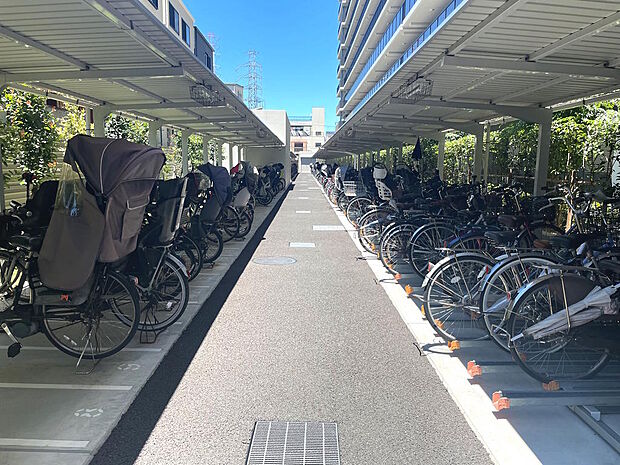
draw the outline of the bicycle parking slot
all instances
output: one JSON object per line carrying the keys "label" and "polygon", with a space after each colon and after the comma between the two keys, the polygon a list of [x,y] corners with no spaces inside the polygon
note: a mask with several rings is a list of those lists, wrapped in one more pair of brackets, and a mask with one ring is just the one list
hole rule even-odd
{"label": "bicycle parking slot", "polygon": [[[558,263],[555,255],[538,250],[534,252],[512,243],[519,234],[504,231],[525,224],[501,220],[503,215],[483,210],[475,213],[485,222],[468,230],[443,216],[438,222],[434,217],[437,213],[427,209],[397,206],[385,181],[387,176],[393,185],[401,182],[408,167],[399,166],[392,177],[381,163],[360,173],[349,167],[346,179],[363,179],[364,191],[348,189],[350,181],[339,178],[339,169],[331,173],[317,163],[314,174],[343,225],[354,224],[357,232],[349,234],[364,255],[375,259],[376,265],[370,265],[416,339],[429,341],[419,345],[447,385],[462,385],[458,378],[467,381],[471,389],[482,389],[487,399],[478,397],[476,410],[460,401],[469,396],[453,390],[453,396],[468,418],[482,431],[488,428],[488,424],[478,423],[481,409],[487,409],[489,423],[515,415],[522,419],[521,411],[533,412],[541,408],[570,408],[580,418],[590,415],[586,423],[597,416],[600,409],[607,409],[613,416],[620,399],[618,361],[599,360],[591,356],[566,358],[565,365],[571,369],[543,376],[533,371],[535,354],[518,352],[518,342],[525,328],[517,326],[518,305],[526,301],[530,289],[552,283],[559,292],[559,303],[554,303],[553,313],[594,292],[587,278],[571,276],[590,270],[580,264]],[[544,220],[558,238],[551,238],[552,250],[580,246],[577,255],[603,263],[610,255],[603,249],[600,253],[583,228],[589,222],[578,219],[590,209],[575,207],[574,202],[615,204],[617,200],[594,194],[580,197],[560,186],[558,190],[535,201],[539,207],[563,201],[573,211],[573,230],[561,236],[548,213]],[[470,191],[470,196],[505,195],[519,203],[524,194],[520,185],[502,186],[497,192],[485,191],[479,183],[461,187]],[[618,435],[611,426],[602,424],[593,428],[613,449],[618,450]],[[619,280],[614,267],[603,266],[607,271],[599,288]],[[597,222],[598,227],[603,223],[609,237],[620,239],[616,225],[610,222]],[[480,437],[492,451],[501,445],[489,437]],[[434,204],[455,213],[457,207],[444,202]],[[395,288],[380,276],[393,275]],[[605,328],[615,328],[613,318],[605,320]],[[447,363],[446,357],[450,357],[463,368],[458,368]],[[358,207],[357,198],[370,198],[362,207]],[[594,370],[590,379],[577,379],[590,370]],[[499,227],[486,223],[500,217]],[[572,331],[570,316],[566,328],[559,331]],[[595,317],[587,321],[595,328],[598,323]],[[613,288],[609,288],[613,299],[619,299]],[[400,184],[397,191],[407,191],[407,187]],[[405,297],[405,302],[398,296],[398,291]],[[423,330],[422,322],[428,325],[428,330]],[[521,368],[530,367],[527,375]],[[373,180],[377,187],[373,194]]]}

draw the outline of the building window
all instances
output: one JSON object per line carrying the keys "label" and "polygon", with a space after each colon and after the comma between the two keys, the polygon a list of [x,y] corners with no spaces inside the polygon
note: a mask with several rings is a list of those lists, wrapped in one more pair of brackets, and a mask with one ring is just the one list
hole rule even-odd
{"label": "building window", "polygon": [[179,31],[179,25],[180,27],[179,21],[180,19],[178,11],[175,9],[171,3],[169,3],[169,25],[178,35]]}
{"label": "building window", "polygon": [[212,70],[212,60],[210,55],[209,54],[205,54],[206,56],[206,65],[208,69]]}
{"label": "building window", "polygon": [[154,8],[157,9],[158,9],[158,0],[149,0],[149,1]]}
{"label": "building window", "polygon": [[322,136],[322,132],[320,131],[316,131],[315,134],[315,136]]}
{"label": "building window", "polygon": [[302,152],[304,149],[304,143],[302,142],[294,142],[294,152]]}
{"label": "building window", "polygon": [[184,21],[186,20],[182,20],[182,38],[185,43],[189,46],[191,46],[191,36],[190,29],[189,25]]}
{"label": "building window", "polygon": [[323,145],[319,142],[317,142],[316,144],[315,142],[315,147],[318,148],[322,146]]}

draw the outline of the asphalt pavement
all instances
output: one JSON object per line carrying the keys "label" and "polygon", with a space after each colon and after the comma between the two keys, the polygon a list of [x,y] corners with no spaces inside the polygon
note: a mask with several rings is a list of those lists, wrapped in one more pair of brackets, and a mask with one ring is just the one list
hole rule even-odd
{"label": "asphalt pavement", "polygon": [[[307,421],[311,420],[337,422],[342,465],[407,464],[488,464],[493,463],[428,361],[418,352],[412,335],[360,256],[310,174],[301,173],[267,229],[233,266],[225,278],[226,284],[213,294],[151,378],[91,464],[125,464],[244,465],[255,423],[260,420]],[[284,265],[255,264],[254,258],[291,257],[296,263]],[[291,243],[302,243],[303,247],[290,247]]]}

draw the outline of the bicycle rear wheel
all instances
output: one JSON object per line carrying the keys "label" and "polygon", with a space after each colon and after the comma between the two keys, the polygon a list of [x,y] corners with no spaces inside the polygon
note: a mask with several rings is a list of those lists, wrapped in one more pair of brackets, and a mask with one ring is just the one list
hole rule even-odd
{"label": "bicycle rear wheel", "polygon": [[221,213],[218,222],[218,230],[222,236],[223,242],[228,242],[234,238],[238,236],[240,227],[240,219],[238,214],[233,207],[229,205],[224,208]]}
{"label": "bicycle rear wheel", "polygon": [[64,353],[77,358],[101,359],[116,354],[129,343],[137,331],[140,321],[140,304],[135,286],[124,276],[117,272],[108,270],[94,284],[98,298],[91,302],[78,307],[42,306],[42,330],[51,343]]}
{"label": "bicycle rear wheel", "polygon": [[171,256],[166,256],[156,274],[152,287],[149,291],[142,294],[141,299],[142,309],[139,330],[155,332],[164,330],[176,322],[186,309],[189,299],[189,286],[187,277],[182,268]]}
{"label": "bicycle rear wheel", "polygon": [[542,275],[545,271],[538,267],[555,264],[557,260],[542,256],[519,256],[515,255],[507,258],[493,268],[483,283],[480,301],[480,310],[490,336],[502,349],[509,351],[510,341],[510,335],[506,326],[512,310],[512,305],[519,290],[525,285]]}
{"label": "bicycle rear wheel", "polygon": [[379,252],[380,258],[383,264],[392,274],[401,273],[409,273],[411,270],[411,266],[408,260],[408,245],[413,233],[417,228],[414,224],[406,223],[398,224],[385,231],[381,240],[379,248]]}
{"label": "bicycle rear wheel", "polygon": [[480,288],[484,277],[493,264],[492,260],[480,254],[458,254],[445,260],[434,269],[427,285],[425,295],[425,311],[427,320],[439,335],[447,340],[474,340],[487,338],[488,334],[479,309]]}
{"label": "bicycle rear wheel", "polygon": [[[214,228],[207,233],[205,237],[201,241],[200,245],[203,255],[203,263],[213,263],[221,254],[223,250],[223,244],[224,242],[221,235],[218,230]],[[211,226],[206,226],[206,229],[209,230]]]}
{"label": "bicycle rear wheel", "polygon": [[508,325],[512,341],[511,350],[514,359],[528,375],[544,383],[554,380],[579,379],[592,377],[602,369],[610,358],[608,349],[592,347],[582,343],[582,337],[593,329],[588,324],[569,331],[559,331],[537,339],[529,337],[514,338],[526,329],[548,317],[583,299],[594,288],[595,283],[582,276],[568,274],[563,276],[552,275],[542,278],[520,293],[515,301]]}
{"label": "bicycle rear wheel", "polygon": [[199,245],[186,235],[183,235],[176,239],[173,248],[173,252],[184,264],[187,271],[188,279],[190,282],[198,276],[203,266],[203,257]]}

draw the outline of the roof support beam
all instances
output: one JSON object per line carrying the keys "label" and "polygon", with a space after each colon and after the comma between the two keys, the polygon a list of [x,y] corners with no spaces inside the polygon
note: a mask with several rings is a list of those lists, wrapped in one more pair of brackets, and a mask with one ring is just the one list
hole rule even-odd
{"label": "roof support beam", "polygon": [[110,69],[102,70],[67,71],[49,72],[15,73],[16,74],[2,73],[7,82],[31,82],[54,81],[89,79],[115,79],[138,78],[156,78],[179,77],[184,76],[185,73],[183,67],[179,66],[175,67],[167,66],[162,67],[140,68],[135,68],[115,70]]}
{"label": "roof support beam", "polygon": [[460,68],[502,71],[507,71],[521,73],[546,73],[564,75],[614,79],[620,81],[620,69],[613,68],[554,63],[545,63],[530,61],[518,61],[505,59],[489,58],[477,58],[450,56],[447,55],[443,57],[443,66],[452,66]]}
{"label": "roof support beam", "polygon": [[[499,105],[488,103],[480,103],[456,101],[448,101],[427,99],[413,104],[420,106],[467,109],[491,111],[500,115],[512,116],[518,119],[530,122],[539,123],[546,120],[547,116],[552,112],[549,109],[536,107],[523,107],[517,106]],[[391,98],[390,102],[400,104],[413,103],[407,100]]]}
{"label": "roof support beam", "polygon": [[529,61],[535,61],[545,57],[555,52],[561,48],[565,47],[588,36],[601,32],[607,28],[615,26],[620,19],[620,12],[617,12],[609,16],[581,29],[549,45],[538,50],[527,57]]}
{"label": "roof support beam", "polygon": [[85,62],[46,45],[31,38],[22,35],[4,26],[0,25],[0,35],[4,36],[27,45],[47,54],[55,57],[80,69],[85,70],[89,69],[89,65]]}

